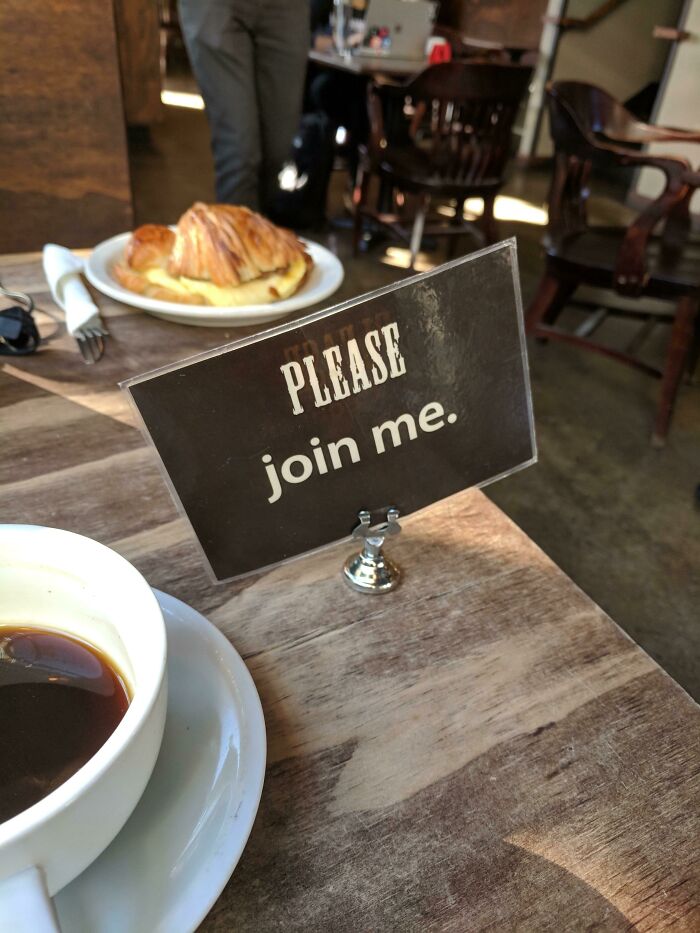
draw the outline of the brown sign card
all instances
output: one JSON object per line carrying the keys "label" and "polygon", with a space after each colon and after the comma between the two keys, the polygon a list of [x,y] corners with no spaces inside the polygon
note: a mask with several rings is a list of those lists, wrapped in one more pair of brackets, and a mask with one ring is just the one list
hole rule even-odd
{"label": "brown sign card", "polygon": [[513,239],[354,300],[129,381],[126,385],[166,470],[173,491],[190,522],[216,579],[222,580],[254,571],[346,537],[357,523],[358,511],[367,508],[378,522],[392,506],[405,515],[467,487],[481,485],[535,461],[536,456],[515,247]]}

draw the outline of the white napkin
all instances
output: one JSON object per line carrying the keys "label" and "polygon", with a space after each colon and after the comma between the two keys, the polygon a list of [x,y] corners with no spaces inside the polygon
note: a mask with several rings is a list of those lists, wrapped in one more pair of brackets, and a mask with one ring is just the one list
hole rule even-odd
{"label": "white napkin", "polygon": [[43,251],[43,264],[44,272],[54,300],[64,312],[68,331],[72,336],[81,328],[89,324],[102,325],[98,308],[93,301],[81,278],[84,262],[67,248],[54,244],[45,244]]}

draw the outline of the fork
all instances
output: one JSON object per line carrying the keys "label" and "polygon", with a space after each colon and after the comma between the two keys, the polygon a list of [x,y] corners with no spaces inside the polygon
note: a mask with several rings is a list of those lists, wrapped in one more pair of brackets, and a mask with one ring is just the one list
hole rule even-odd
{"label": "fork", "polygon": [[90,365],[98,362],[104,354],[105,345],[103,340],[109,335],[107,330],[101,324],[89,323],[75,330],[73,336],[77,343],[82,357],[85,363]]}

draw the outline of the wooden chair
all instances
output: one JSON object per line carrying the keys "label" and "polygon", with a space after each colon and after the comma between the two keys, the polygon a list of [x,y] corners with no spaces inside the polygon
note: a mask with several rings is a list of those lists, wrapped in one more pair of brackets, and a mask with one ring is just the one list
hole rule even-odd
{"label": "wooden chair", "polygon": [[[483,198],[484,210],[479,224],[487,243],[498,239],[492,208],[511,152],[511,128],[531,75],[531,68],[518,65],[477,62],[451,62],[428,67],[405,85],[373,84],[369,88],[370,138],[368,146],[361,151],[354,198],[355,205],[354,246],[357,253],[362,234],[364,217],[368,216],[391,229],[410,245],[412,267],[424,234],[458,236],[467,229],[462,219],[462,203],[469,197]],[[371,175],[378,175],[384,187],[418,195],[418,209],[411,228],[401,216],[382,209],[372,211],[367,203]],[[456,199],[456,216],[448,223],[425,226],[430,203],[433,198]]]}
{"label": "wooden chair", "polygon": [[[700,142],[700,133],[642,124],[618,102],[596,86],[575,82],[554,82],[547,87],[551,131],[555,148],[555,165],[549,200],[549,227],[546,242],[546,270],[525,318],[528,332],[539,338],[561,340],[594,351],[661,378],[661,390],[651,442],[660,447],[665,442],[676,396],[686,363],[697,356],[697,314],[700,291],[700,249],[689,237],[690,224],[689,201],[700,179],[685,159],[647,154],[639,151],[639,144],[662,141]],[[647,296],[676,302],[665,364],[662,371],[649,365],[636,355],[640,339],[634,339],[626,350],[613,349],[591,337],[602,321],[599,315],[573,333],[556,326],[558,315],[581,283],[614,290],[621,296],[639,298]],[[587,220],[587,202],[592,169],[640,168],[646,166],[660,170],[665,176],[665,189],[626,228],[593,226]],[[634,315],[645,319],[645,333],[656,318],[641,310]],[[630,315],[628,311],[610,309],[609,314]]]}

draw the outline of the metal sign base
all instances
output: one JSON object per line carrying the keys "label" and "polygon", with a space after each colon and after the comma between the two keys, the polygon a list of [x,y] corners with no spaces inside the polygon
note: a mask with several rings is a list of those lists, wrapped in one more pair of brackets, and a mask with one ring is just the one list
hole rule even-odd
{"label": "metal sign base", "polygon": [[398,522],[399,513],[397,509],[392,508],[387,511],[387,522],[373,528],[370,526],[371,516],[369,511],[363,510],[358,515],[360,523],[353,531],[353,538],[364,540],[363,550],[359,554],[352,556],[345,561],[343,568],[343,576],[348,585],[356,591],[373,595],[389,592],[399,585],[401,578],[401,571],[382,551],[385,538],[400,533],[401,527]]}

